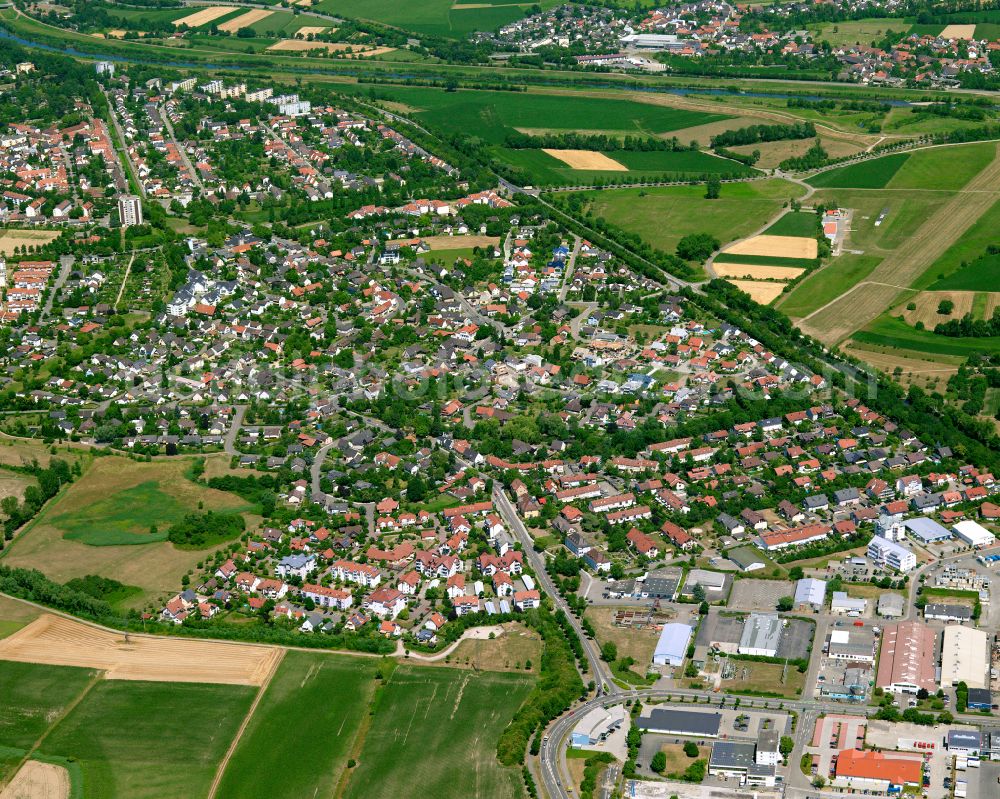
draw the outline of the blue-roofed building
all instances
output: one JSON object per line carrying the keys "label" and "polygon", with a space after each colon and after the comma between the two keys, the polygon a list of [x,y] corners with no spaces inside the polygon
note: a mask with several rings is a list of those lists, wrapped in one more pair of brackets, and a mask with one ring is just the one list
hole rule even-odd
{"label": "blue-roofed building", "polygon": [[654,665],[662,665],[679,666],[686,655],[693,631],[691,626],[679,623],[669,623],[664,626],[654,651],[653,661]]}

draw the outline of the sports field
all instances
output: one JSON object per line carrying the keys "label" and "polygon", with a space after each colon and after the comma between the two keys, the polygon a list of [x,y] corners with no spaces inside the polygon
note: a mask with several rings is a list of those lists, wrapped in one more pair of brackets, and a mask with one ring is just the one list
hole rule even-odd
{"label": "sports field", "polygon": [[[32,524],[4,551],[4,562],[12,567],[37,568],[58,582],[93,574],[110,577],[144,590],[127,603],[135,607],[175,592],[183,574],[213,550],[180,551],[161,536],[172,522],[197,509],[199,501],[205,510],[241,511],[249,508],[237,495],[201,487],[185,478],[189,459],[161,460],[143,463],[117,457],[99,458],[68,490],[47,506]],[[148,533],[155,524],[156,536]]]}
{"label": "sports field", "polygon": [[420,786],[421,795],[450,799],[518,799],[524,795],[520,771],[500,766],[496,758],[496,743],[500,734],[530,690],[531,679],[517,674],[492,674],[442,668],[423,668],[400,664],[378,698],[377,711],[346,786],[345,799],[392,799],[412,795],[414,786]]}
{"label": "sports field", "polygon": [[744,237],[763,226],[781,210],[783,204],[794,198],[801,197],[805,190],[798,185],[779,178],[748,183],[724,184],[720,199],[706,201],[704,186],[678,186],[644,189],[612,189],[585,195],[591,212],[628,231],[639,234],[653,246],[668,252],[673,252],[682,236],[693,233],[710,233],[722,242]]}

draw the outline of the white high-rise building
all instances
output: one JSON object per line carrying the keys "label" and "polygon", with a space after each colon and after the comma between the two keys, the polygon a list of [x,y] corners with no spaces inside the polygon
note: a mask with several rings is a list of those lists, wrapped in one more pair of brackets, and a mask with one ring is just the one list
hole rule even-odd
{"label": "white high-rise building", "polygon": [[121,225],[124,228],[143,224],[143,217],[141,201],[139,197],[134,195],[121,195],[118,201],[118,207]]}

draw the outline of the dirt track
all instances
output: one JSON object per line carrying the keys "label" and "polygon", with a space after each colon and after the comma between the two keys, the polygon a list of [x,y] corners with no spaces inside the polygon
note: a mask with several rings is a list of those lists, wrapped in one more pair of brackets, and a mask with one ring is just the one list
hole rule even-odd
{"label": "dirt track", "polygon": [[828,345],[839,343],[856,331],[864,327],[892,306],[902,290],[911,285],[995,203],[1000,195],[1000,158],[996,158],[950,200],[927,219],[917,232],[884,259],[865,281],[803,319],[800,323],[801,330]]}
{"label": "dirt track", "polygon": [[0,641],[0,660],[72,666],[102,670],[108,679],[260,685],[268,678],[281,651],[275,647],[131,634],[127,645],[122,633],[112,632],[63,617],[45,614],[13,635]]}

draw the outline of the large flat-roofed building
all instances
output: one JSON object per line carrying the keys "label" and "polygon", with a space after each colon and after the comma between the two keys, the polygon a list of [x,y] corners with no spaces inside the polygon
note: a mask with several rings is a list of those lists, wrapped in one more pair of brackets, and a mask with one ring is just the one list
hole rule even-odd
{"label": "large flat-roofed building", "polygon": [[906,520],[903,524],[909,532],[926,544],[949,539],[953,536],[950,531],[937,522],[931,519],[923,517],[917,517],[915,518]]}
{"label": "large flat-roofed building", "polygon": [[762,763],[757,758],[757,745],[749,742],[717,741],[713,743],[708,769],[709,774],[714,776],[735,777],[745,784],[772,787],[776,784],[775,765]]}
{"label": "large flat-roofed building", "polygon": [[928,626],[917,621],[908,621],[886,626],[882,634],[882,646],[876,680],[877,686],[894,693],[915,694],[922,688],[932,693],[936,690],[935,673],[935,653],[938,633]]}
{"label": "large flat-roofed building", "polygon": [[877,565],[890,568],[902,572],[907,572],[916,567],[916,557],[914,553],[904,546],[876,534],[869,543],[867,552],[868,557]]}
{"label": "large flat-roofed building", "polygon": [[928,603],[924,608],[924,618],[950,622],[967,622],[972,620],[972,609],[965,605],[948,604],[940,603]]}
{"label": "large flat-roofed building", "polygon": [[664,626],[654,651],[653,660],[654,665],[662,665],[679,666],[685,657],[693,631],[691,626],[679,623],[671,623]]}
{"label": "large flat-roofed building", "polygon": [[996,540],[995,535],[977,522],[973,520],[963,520],[954,525],[952,529],[959,538],[971,546],[978,548],[982,547],[991,546]]}
{"label": "large flat-roofed building", "polygon": [[771,657],[776,656],[780,641],[783,627],[782,619],[776,614],[751,613],[746,620],[738,648],[738,654]]}
{"label": "large flat-roofed building", "polygon": [[958,755],[978,756],[982,750],[982,734],[977,730],[961,729],[963,730],[949,730],[946,740],[948,750],[952,753]]}
{"label": "large flat-roofed building", "polygon": [[919,787],[922,783],[922,760],[891,756],[880,752],[849,749],[839,753],[833,784],[837,787],[879,793],[897,792],[908,786]]}
{"label": "large flat-roofed building", "polygon": [[803,578],[797,581],[795,590],[794,601],[797,606],[809,605],[815,609],[821,609],[825,603],[826,591],[826,582],[815,578]]}
{"label": "large flat-roofed building", "polygon": [[703,738],[717,738],[719,734],[722,715],[717,712],[709,712],[677,710],[666,708],[654,708],[649,711],[649,716],[640,716],[636,721],[637,726],[641,729],[648,732]]}
{"label": "large flat-roofed building", "polygon": [[987,688],[986,671],[989,660],[989,645],[987,632],[959,625],[953,625],[945,628],[943,636],[941,675],[940,688],[949,688],[963,681],[971,688]]}
{"label": "large flat-roofed building", "polygon": [[879,616],[890,618],[899,618],[905,615],[904,611],[905,607],[905,598],[897,593],[887,592],[880,595],[877,604],[877,612]]}
{"label": "large flat-roofed building", "polygon": [[875,636],[871,628],[857,627],[852,627],[845,629],[835,629],[829,635],[827,645],[827,653],[831,659],[874,664],[875,660]]}

